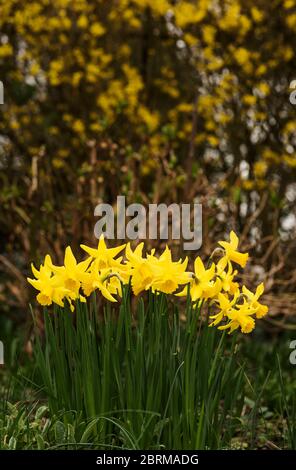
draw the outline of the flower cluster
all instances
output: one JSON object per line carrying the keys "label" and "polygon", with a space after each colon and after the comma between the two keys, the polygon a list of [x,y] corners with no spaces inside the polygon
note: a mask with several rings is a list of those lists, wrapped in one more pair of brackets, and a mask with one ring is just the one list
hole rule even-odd
{"label": "flower cluster", "polygon": [[[167,246],[160,256],[156,256],[155,250],[143,255],[144,243],[140,243],[133,251],[129,243],[115,248],[108,248],[102,236],[96,249],[84,245],[80,247],[89,255],[83,262],[77,262],[70,247],[66,248],[63,266],[55,266],[48,254],[38,271],[32,264],[32,269],[35,279],[28,278],[28,282],[38,291],[37,300],[41,305],[46,306],[54,303],[62,307],[68,302],[72,311],[76,300],[85,302],[87,297],[94,291],[99,291],[108,301],[115,302],[122,294],[122,285],[130,283],[134,294],[138,295],[144,291],[150,290],[155,293],[173,294],[181,297],[189,294],[192,302],[200,307],[206,301],[214,311],[210,316],[210,326],[218,326],[220,330],[229,329],[230,333],[239,328],[244,333],[250,333],[255,328],[255,318],[261,318],[267,314],[268,307],[260,303],[259,299],[264,290],[263,284],[258,285],[255,294],[234,280],[237,273],[232,264],[237,265],[244,268],[248,259],[248,254],[239,252],[238,247],[239,239],[232,230],[229,242],[223,241],[219,242],[220,247],[215,250],[206,267],[200,257],[195,258],[193,272],[187,271],[188,259],[173,261],[170,249]],[[220,254],[218,261],[214,262],[214,254]]]}

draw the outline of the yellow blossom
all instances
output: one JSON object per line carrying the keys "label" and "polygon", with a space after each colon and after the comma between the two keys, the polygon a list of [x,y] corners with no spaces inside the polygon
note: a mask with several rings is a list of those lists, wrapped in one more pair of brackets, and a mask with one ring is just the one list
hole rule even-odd
{"label": "yellow blossom", "polygon": [[242,267],[245,267],[246,264],[249,256],[248,253],[241,253],[237,251],[239,240],[237,236],[234,231],[231,231],[230,236],[230,242],[220,241],[217,243],[224,248],[225,252],[225,257],[230,261],[232,261],[238,264]]}
{"label": "yellow blossom", "polygon": [[[212,298],[216,296],[221,289],[222,284],[219,278],[214,279],[215,275],[215,266],[214,262],[209,269],[206,269],[200,257],[196,257],[194,264],[194,272],[190,284],[190,295],[193,302],[199,301],[199,300]],[[187,291],[187,286],[177,295],[181,296],[186,295]]]}
{"label": "yellow blossom", "polygon": [[267,306],[262,304],[258,301],[259,297],[263,294],[264,290],[264,285],[262,282],[257,288],[255,294],[254,294],[244,286],[243,285],[242,291],[244,295],[245,295],[249,302],[256,311],[255,313],[257,318],[261,318],[265,316],[268,312],[268,308]]}
{"label": "yellow blossom", "polygon": [[58,277],[53,275],[51,267],[52,265],[51,259],[49,255],[45,256],[45,261],[43,265],[41,265],[39,271],[31,263],[31,268],[34,275],[36,279],[27,278],[28,282],[37,290],[39,290],[39,294],[37,296],[37,300],[41,305],[46,306],[51,305],[53,302],[62,307],[64,306],[63,300],[65,296],[71,294],[69,290],[65,288]]}

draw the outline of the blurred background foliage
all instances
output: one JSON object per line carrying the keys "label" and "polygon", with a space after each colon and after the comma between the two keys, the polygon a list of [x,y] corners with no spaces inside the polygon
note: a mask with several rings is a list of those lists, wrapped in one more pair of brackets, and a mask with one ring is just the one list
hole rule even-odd
{"label": "blurred background foliage", "polygon": [[295,226],[296,172],[296,107],[289,102],[290,83],[296,76],[296,0],[0,0],[0,76],[5,88],[5,103],[0,109],[0,305],[1,311],[22,320],[27,314],[27,305],[30,295],[25,279],[30,261],[37,261],[46,252],[55,253],[55,261],[62,261],[62,254],[67,242],[76,248],[81,241],[94,242],[94,207],[99,202],[116,203],[117,194],[126,195],[128,202],[199,202],[203,204],[203,254],[208,256],[214,243],[232,228],[241,234],[243,247],[251,252],[253,258],[247,274],[249,283],[265,280],[266,286],[266,301],[272,308],[268,328],[293,327],[292,316],[295,312],[296,290]]}

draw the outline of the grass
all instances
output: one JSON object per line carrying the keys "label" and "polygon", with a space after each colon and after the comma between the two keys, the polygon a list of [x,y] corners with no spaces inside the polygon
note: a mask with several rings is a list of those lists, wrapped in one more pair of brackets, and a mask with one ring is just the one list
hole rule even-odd
{"label": "grass", "polygon": [[201,322],[200,312],[187,303],[187,315],[183,317],[178,308],[163,295],[149,295],[145,302],[141,298],[136,306],[131,305],[129,292],[126,288],[119,311],[109,305],[102,310],[93,297],[90,305],[78,304],[76,314],[57,308],[54,313],[45,312],[45,337],[36,336],[34,361],[27,358],[17,369],[15,363],[7,364],[5,373],[2,369],[0,413],[0,449],[71,449],[86,448],[109,449],[265,449],[296,449],[295,376],[296,370],[289,362],[289,340],[284,336],[272,340],[257,329],[249,338],[239,335],[230,337]]}
{"label": "grass", "polygon": [[186,322],[181,321],[178,308],[169,303],[165,295],[149,294],[147,305],[140,299],[134,316],[131,307],[129,289],[125,289],[118,316],[109,303],[101,317],[97,313],[95,299],[88,310],[87,304],[78,303],[75,318],[69,310],[57,308],[53,315],[45,314],[45,325],[46,339],[44,345],[38,340],[36,346],[36,359],[51,412],[55,414],[61,411],[76,410],[80,417],[90,423],[92,431],[103,445],[120,447],[125,444],[134,449],[205,449],[222,448],[229,444],[235,430],[235,416],[240,415],[243,405],[244,368],[234,352],[236,343],[235,335],[229,345],[225,340],[225,335],[213,328],[201,327],[200,309],[194,309],[189,301],[186,310]]}

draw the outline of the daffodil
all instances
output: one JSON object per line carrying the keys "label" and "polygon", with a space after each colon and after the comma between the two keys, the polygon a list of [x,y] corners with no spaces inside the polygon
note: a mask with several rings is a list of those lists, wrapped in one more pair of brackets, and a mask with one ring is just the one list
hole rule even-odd
{"label": "daffodil", "polygon": [[[110,269],[119,276],[120,280],[118,289],[118,293],[121,289],[121,282],[126,285],[129,281],[129,276],[126,264],[123,263],[123,256],[116,258],[119,253],[123,251],[126,245],[124,244],[114,248],[108,248],[105,241],[103,233],[99,239],[98,246],[96,249],[89,247],[85,245],[80,245],[82,249],[90,255],[90,259],[96,260],[96,266],[99,271],[105,269]],[[117,282],[114,279],[112,282],[113,283]]]}
{"label": "daffodil", "polygon": [[229,322],[224,325],[217,327],[222,330],[229,329],[229,334],[239,327],[243,333],[250,333],[255,327],[255,320],[253,316],[260,318],[267,314],[268,308],[257,301],[262,294],[265,287],[261,283],[257,288],[255,294],[250,291],[243,285],[241,294],[238,288],[231,300],[228,295],[220,293],[218,299],[215,303],[220,309],[218,313],[209,317],[213,320],[210,326],[215,326],[224,320]]}
{"label": "daffodil", "polygon": [[263,294],[264,290],[264,285],[262,282],[261,284],[257,286],[255,294],[254,294],[244,286],[243,285],[242,291],[248,300],[251,306],[256,310],[255,314],[257,318],[261,318],[265,316],[268,312],[268,307],[258,302],[259,297]]}
{"label": "daffodil", "polygon": [[153,249],[146,257],[143,257],[143,243],[140,243],[133,252],[131,249],[130,244],[127,245],[126,250],[127,264],[131,278],[131,284],[135,295],[138,295],[142,291],[150,289],[154,292],[173,293],[182,285],[188,283],[190,278],[186,270],[188,262],[187,257],[185,260],[173,261],[171,252],[167,246],[160,257],[156,257]]}
{"label": "daffodil", "polygon": [[[173,261],[171,250],[167,246],[160,256],[156,256],[154,248],[150,253],[143,255],[144,243],[140,243],[133,251],[129,243],[115,248],[108,248],[102,235],[96,249],[81,245],[83,249],[90,256],[85,260],[78,263],[69,246],[65,249],[64,266],[55,266],[48,254],[45,258],[44,263],[38,271],[32,264],[32,269],[35,279],[28,278],[28,282],[39,291],[36,301],[45,306],[54,303],[62,307],[67,299],[72,311],[74,310],[73,301],[78,300],[85,303],[87,297],[97,290],[109,301],[116,302],[118,297],[122,296],[122,284],[131,283],[133,292],[136,296],[143,291],[151,289],[154,293],[174,294],[180,296],[185,296],[189,290],[192,302],[201,304],[207,301],[210,308],[214,307],[217,312],[210,315],[210,326],[215,326],[230,333],[239,328],[244,333],[250,333],[255,328],[255,318],[261,318],[267,314],[268,307],[258,302],[264,290],[263,283],[259,285],[254,294],[244,286],[241,291],[239,284],[234,280],[237,272],[233,267],[232,263],[236,263],[243,267],[247,262],[248,254],[238,252],[238,238],[235,233],[231,232],[229,242],[218,242],[223,249],[223,257],[215,264],[210,257],[211,265],[207,268],[199,256],[194,260],[194,272],[187,271],[188,258]],[[117,256],[125,249],[125,256]],[[178,292],[181,286],[182,290]]]}
{"label": "daffodil", "polygon": [[217,328],[221,330],[230,329],[229,334],[240,327],[242,333],[250,333],[255,327],[255,321],[252,317],[256,310],[250,307],[248,303],[244,302],[243,304],[237,305],[229,311],[227,312],[227,316],[230,321],[225,325],[220,326]]}
{"label": "daffodil", "polygon": [[114,295],[120,288],[120,282],[117,278],[116,290],[113,282],[108,288],[108,280],[114,276],[110,268],[106,268],[99,270],[100,261],[97,257],[92,263],[89,270],[81,274],[81,281],[82,289],[85,295],[88,296],[97,289],[100,291],[105,298],[112,302],[116,302],[116,300],[111,294],[111,290]]}
{"label": "daffodil", "polygon": [[224,248],[225,252],[225,258],[228,260],[236,263],[242,267],[245,267],[246,264],[249,256],[248,253],[241,253],[237,250],[239,242],[239,240],[237,236],[234,231],[231,231],[230,236],[230,242],[220,241],[218,242],[221,247]]}
{"label": "daffodil", "polygon": [[126,247],[127,268],[129,275],[131,278],[131,283],[134,294],[137,295],[141,292],[150,288],[152,284],[154,275],[151,260],[154,255],[154,252],[151,253],[150,258],[150,264],[147,259],[143,257],[143,251],[144,243],[140,243],[133,252],[129,242]]}
{"label": "daffodil", "polygon": [[64,262],[64,266],[56,266],[51,263],[51,268],[54,273],[59,277],[61,282],[64,286],[68,290],[73,293],[74,298],[80,298],[81,276],[84,272],[85,273],[91,261],[88,259],[78,263],[69,245],[65,251]]}
{"label": "daffodil", "polygon": [[[238,290],[238,283],[233,280],[234,278],[237,274],[237,270],[233,270],[233,268],[231,263],[226,257],[222,257],[218,262],[216,266],[216,272],[217,276],[221,281],[221,286],[224,291],[233,294]],[[227,271],[225,270],[226,266],[228,267]]]}
{"label": "daffodil", "polygon": [[175,262],[172,260],[172,256],[171,252],[167,245],[164,251],[158,259],[152,255],[147,257],[147,263],[151,266],[153,274],[153,280],[151,286],[153,291],[157,291],[162,292],[167,294],[174,293],[178,289],[180,285],[188,284],[190,279],[188,274],[186,271],[188,261],[187,257],[183,262],[181,259]]}
{"label": "daffodil", "polygon": [[[191,277],[190,284],[190,295],[193,302],[200,300],[206,300],[215,297],[221,289],[222,282],[215,276],[216,272],[215,265],[213,262],[209,269],[206,269],[200,257],[196,257],[194,264],[194,272]],[[187,285],[181,292],[176,295],[180,296],[186,295],[187,291]]]}
{"label": "daffodil", "polygon": [[231,313],[231,311],[237,300],[239,293],[237,292],[235,296],[231,299],[226,295],[221,293],[218,294],[218,298],[215,302],[215,303],[218,307],[220,309],[218,313],[210,316],[210,319],[214,321],[208,326],[215,326],[220,323],[223,319],[228,317],[228,313]]}
{"label": "daffodil", "polygon": [[46,306],[51,305],[53,302],[62,307],[64,306],[63,300],[65,296],[70,295],[70,291],[63,286],[60,281],[58,277],[53,275],[52,268],[51,270],[52,262],[50,256],[46,254],[44,265],[41,265],[39,271],[35,267],[32,262],[31,267],[32,271],[36,279],[27,278],[28,282],[40,293],[37,296],[37,300],[41,305]]}
{"label": "daffodil", "polygon": [[125,248],[125,244],[119,246],[114,248],[108,248],[104,239],[104,235],[101,235],[98,243],[98,247],[94,249],[83,244],[80,245],[81,248],[90,255],[91,258],[98,260],[98,267],[99,269],[115,267],[119,267],[121,262],[122,258],[115,259],[116,256]]}

